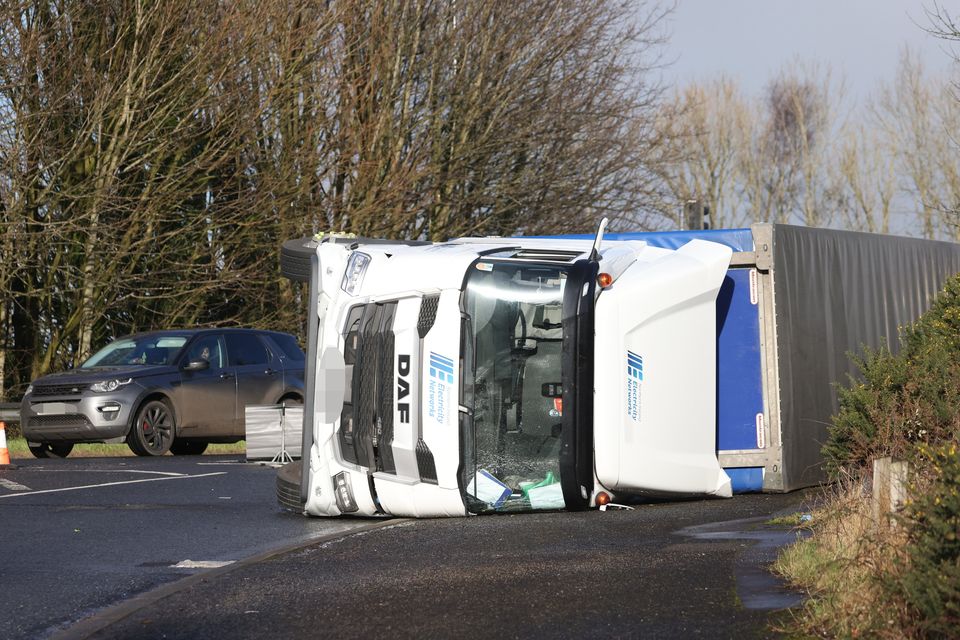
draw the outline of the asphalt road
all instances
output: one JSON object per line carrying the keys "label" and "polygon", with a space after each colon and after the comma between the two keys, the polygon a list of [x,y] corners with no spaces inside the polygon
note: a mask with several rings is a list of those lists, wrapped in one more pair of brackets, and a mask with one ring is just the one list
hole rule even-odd
{"label": "asphalt road", "polygon": [[62,460],[16,460],[19,469],[0,469],[0,638],[7,640],[45,638],[109,606],[124,602],[134,596],[220,566],[309,541],[365,524],[360,522],[309,519],[282,512],[276,505],[274,490],[275,469],[243,462],[240,456],[167,456],[160,458],[69,458]]}
{"label": "asphalt road", "polygon": [[747,495],[728,500],[707,500],[646,505],[631,511],[523,514],[453,519],[385,522],[361,533],[329,537],[323,542],[257,562],[218,570],[107,611],[70,629],[63,637],[110,639],[155,638],[424,638],[744,638],[773,636],[769,624],[778,609],[797,603],[799,598],[780,587],[765,570],[779,544],[795,539],[797,533],[763,524],[772,516],[804,509],[804,493],[781,495]]}

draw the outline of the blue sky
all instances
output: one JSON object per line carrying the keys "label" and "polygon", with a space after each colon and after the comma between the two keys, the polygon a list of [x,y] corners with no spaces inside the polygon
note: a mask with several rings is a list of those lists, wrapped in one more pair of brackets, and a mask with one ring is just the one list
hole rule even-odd
{"label": "blue sky", "polygon": [[[930,24],[924,9],[933,7],[932,0],[680,0],[679,5],[669,20],[670,39],[665,51],[665,59],[675,61],[664,72],[665,81],[674,84],[707,79],[721,72],[737,80],[748,94],[758,94],[778,70],[795,58],[831,68],[834,75],[843,74],[849,97],[856,99],[869,94],[881,80],[891,81],[901,51],[906,45],[916,51],[931,73],[947,73],[951,65],[950,44],[929,35],[922,29]],[[942,0],[940,5],[949,5],[960,16],[960,3]]]}

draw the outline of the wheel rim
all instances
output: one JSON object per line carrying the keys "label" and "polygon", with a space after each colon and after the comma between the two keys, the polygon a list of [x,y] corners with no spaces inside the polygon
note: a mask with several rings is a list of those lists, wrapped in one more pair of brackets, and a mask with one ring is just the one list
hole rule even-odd
{"label": "wheel rim", "polygon": [[173,422],[170,413],[165,405],[161,403],[155,403],[148,406],[141,416],[138,427],[140,431],[144,445],[151,453],[162,453],[168,449],[173,435]]}

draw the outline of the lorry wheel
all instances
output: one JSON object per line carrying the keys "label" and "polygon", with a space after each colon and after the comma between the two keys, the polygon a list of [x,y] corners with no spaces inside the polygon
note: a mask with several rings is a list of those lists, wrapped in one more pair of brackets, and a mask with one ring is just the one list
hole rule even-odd
{"label": "lorry wheel", "polygon": [[311,275],[311,257],[316,254],[317,242],[311,236],[297,239],[285,241],[282,246],[281,253],[281,272],[284,277],[296,282],[309,282]]}
{"label": "lorry wheel", "polygon": [[276,475],[276,493],[278,502],[281,508],[299,513],[303,513],[303,504],[300,498],[300,485],[302,465],[302,460],[298,460],[282,466]]}
{"label": "lorry wheel", "polygon": [[172,410],[164,400],[151,400],[142,406],[126,438],[129,447],[137,456],[159,456],[165,454],[170,448],[173,442],[175,431],[175,421]]}
{"label": "lorry wheel", "polygon": [[200,455],[208,448],[208,442],[196,441],[174,440],[170,447],[171,453],[175,455]]}
{"label": "lorry wheel", "polygon": [[30,452],[37,458],[65,458],[70,454],[74,446],[73,443],[57,443],[45,442],[35,445],[29,445]]}

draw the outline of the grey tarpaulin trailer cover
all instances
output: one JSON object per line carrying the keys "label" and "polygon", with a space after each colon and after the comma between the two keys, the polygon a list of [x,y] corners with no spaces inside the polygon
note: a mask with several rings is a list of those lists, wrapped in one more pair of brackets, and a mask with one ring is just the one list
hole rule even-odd
{"label": "grey tarpaulin trailer cover", "polygon": [[672,249],[696,238],[723,243],[735,250],[727,280],[718,300],[718,456],[736,491],[788,491],[815,484],[824,479],[821,450],[831,417],[838,411],[836,385],[857,372],[848,355],[885,342],[896,349],[900,327],[914,322],[929,307],[948,277],[960,271],[960,245],[950,242],[776,224],[756,224],[751,229],[608,234],[609,239],[636,239]]}

